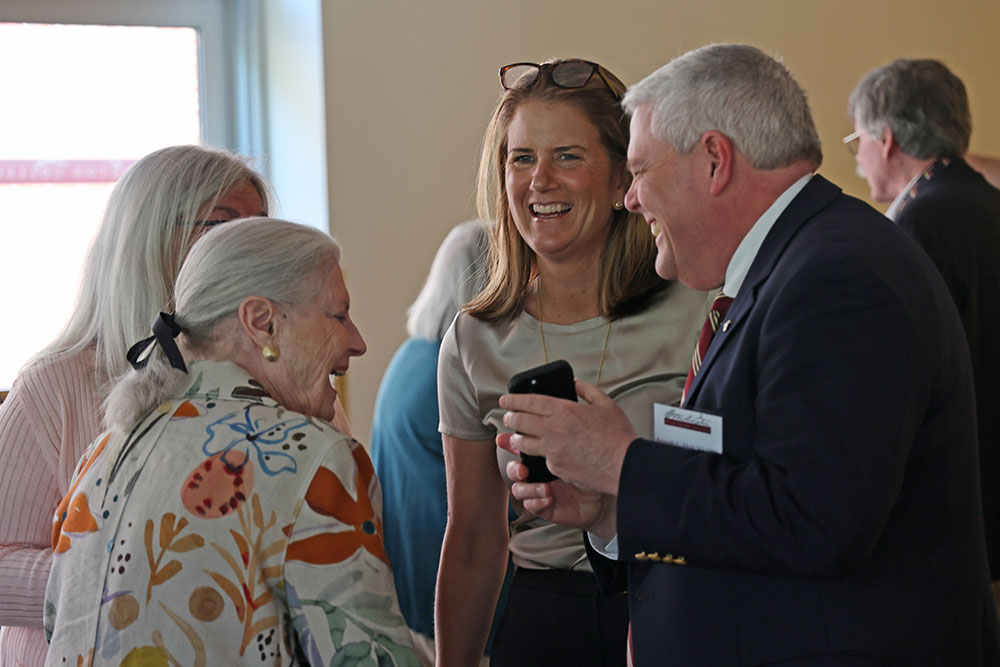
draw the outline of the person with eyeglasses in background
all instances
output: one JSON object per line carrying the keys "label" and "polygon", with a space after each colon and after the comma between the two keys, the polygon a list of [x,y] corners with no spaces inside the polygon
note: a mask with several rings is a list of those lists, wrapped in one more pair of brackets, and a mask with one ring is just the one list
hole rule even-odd
{"label": "person with eyeglasses in background", "polygon": [[928,59],[899,59],[866,73],[849,97],[848,112],[856,131],[844,140],[855,156],[858,168],[869,184],[873,201],[891,203],[886,215],[918,243],[933,260],[948,287],[960,315],[971,354],[976,389],[980,484],[987,549],[995,599],[1000,600],[1000,413],[996,409],[1000,402],[1000,192],[962,158],[968,148],[973,124],[964,83],[940,61]]}
{"label": "person with eyeglasses in background", "polygon": [[626,87],[608,69],[587,60],[566,59],[508,65],[500,69],[501,97],[486,132],[478,180],[479,216],[490,221],[486,286],[458,315],[441,344],[438,369],[438,396],[448,492],[448,516],[437,583],[435,632],[438,666],[467,666],[480,661],[509,553],[516,569],[504,612],[498,624],[491,654],[492,665],[625,665],[628,615],[625,595],[602,595],[586,557],[583,532],[549,523],[515,503],[517,519],[508,524],[509,481],[503,470],[513,455],[498,452],[493,439],[505,430],[498,402],[513,374],[560,358],[569,361],[577,377],[593,382],[615,397],[641,433],[652,429],[652,404],[678,401],[707,304],[706,294],[657,277],[652,265],[656,246],[642,217],[625,211],[624,197],[631,179],[625,167],[628,127],[619,103]]}
{"label": "person with eyeglasses in background", "polygon": [[[240,155],[199,146],[189,145],[163,148],[140,159],[119,179],[109,198],[98,232],[87,254],[76,304],[61,334],[23,367],[0,411],[0,626],[0,665],[42,665],[47,649],[42,629],[44,592],[51,562],[52,513],[68,489],[75,466],[88,445],[102,430],[103,402],[111,385],[129,369],[125,354],[130,344],[144,335],[157,313],[172,306],[174,281],[190,247],[207,229],[234,219],[268,214],[272,198],[268,184]],[[347,429],[346,420],[338,410],[340,427]]]}

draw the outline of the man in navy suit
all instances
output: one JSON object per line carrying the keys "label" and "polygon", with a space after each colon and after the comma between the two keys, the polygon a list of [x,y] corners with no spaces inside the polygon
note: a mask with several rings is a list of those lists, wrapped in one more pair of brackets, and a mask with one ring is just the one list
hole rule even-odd
{"label": "man in navy suit", "polygon": [[1000,192],[962,159],[968,148],[972,125],[966,90],[961,80],[942,63],[927,59],[898,59],[866,74],[850,96],[848,110],[857,131],[845,138],[871,188],[872,200],[891,203],[887,214],[927,252],[944,278],[960,315],[970,350],[976,389],[981,489],[988,558],[992,581],[1000,579],[1000,349]]}
{"label": "man in navy suit", "polygon": [[[506,425],[518,433],[498,436],[498,445],[544,456],[559,480],[544,484],[514,483],[513,492],[530,509],[551,520],[589,529],[594,568],[608,585],[624,565],[630,598],[632,659],[636,665],[1000,665],[995,613],[990,596],[977,484],[974,397],[969,355],[951,297],[932,263],[913,241],[874,210],[814,173],[823,155],[803,92],[782,65],[751,46],[711,45],[677,58],[629,90],[622,105],[632,115],[628,163],[634,178],[625,203],[646,217],[658,239],[657,271],[697,289],[719,289],[733,300],[703,355],[684,402],[690,413],[663,421],[693,424],[703,439],[702,450],[640,439],[615,404],[594,386],[578,381],[579,404],[534,394],[502,397]],[[526,468],[515,461],[507,469],[513,480],[525,480]]]}

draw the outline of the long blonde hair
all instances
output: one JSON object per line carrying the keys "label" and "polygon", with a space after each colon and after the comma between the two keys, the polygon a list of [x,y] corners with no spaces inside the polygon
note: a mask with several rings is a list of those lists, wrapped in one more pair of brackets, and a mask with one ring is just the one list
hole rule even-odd
{"label": "long blonde hair", "polygon": [[[631,179],[625,168],[629,131],[628,122],[618,102],[625,89],[624,85],[608,71],[602,68],[603,79],[595,73],[584,87],[566,89],[552,83],[548,71],[542,70],[530,85],[517,84],[505,91],[493,113],[485,134],[478,176],[477,205],[480,217],[494,221],[489,230],[488,277],[484,290],[466,306],[470,314],[489,323],[514,319],[524,308],[527,289],[537,272],[534,252],[521,237],[516,228],[505,191],[505,173],[507,158],[509,125],[517,109],[528,100],[570,104],[581,110],[595,127],[609,158],[612,174],[621,173],[627,186]],[[598,287],[600,314],[613,319],[642,310],[652,296],[668,284],[656,275],[654,264],[657,249],[642,216],[623,210],[613,211],[607,242],[601,256]]]}

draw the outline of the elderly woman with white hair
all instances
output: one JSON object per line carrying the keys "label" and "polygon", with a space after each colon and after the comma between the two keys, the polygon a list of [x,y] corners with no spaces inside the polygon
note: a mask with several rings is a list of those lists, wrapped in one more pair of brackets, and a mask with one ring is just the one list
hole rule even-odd
{"label": "elderly woman with white hair", "polygon": [[272,200],[268,184],[240,155],[196,145],[164,147],[140,159],[125,172],[110,194],[98,232],[88,252],[75,305],[62,332],[22,368],[0,413],[0,623],[0,665],[41,666],[45,660],[46,644],[42,626],[44,592],[52,553],[49,547],[52,513],[67,489],[77,461],[90,442],[102,431],[103,405],[109,386],[129,369],[124,351],[144,333],[159,310],[173,301],[173,285],[190,245],[207,229],[234,219],[268,214]]}
{"label": "elderly woman with white hair", "polygon": [[46,593],[45,629],[50,639],[49,664],[104,662],[119,664],[327,664],[363,660],[381,665],[419,665],[399,610],[382,536],[380,491],[371,462],[361,445],[332,425],[337,397],[333,382],[367,348],[351,317],[337,243],[319,230],[278,220],[257,218],[215,228],[195,244],[177,279],[175,312],[157,317],[152,337],[134,345],[128,355],[135,368],[112,389],[106,405],[110,430],[97,439],[79,463],[69,491],[57,510],[53,530],[54,561]]}

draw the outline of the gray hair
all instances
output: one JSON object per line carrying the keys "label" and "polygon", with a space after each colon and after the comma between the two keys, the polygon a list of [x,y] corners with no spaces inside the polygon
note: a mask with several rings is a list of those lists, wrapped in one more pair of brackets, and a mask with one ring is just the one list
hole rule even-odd
{"label": "gray hair", "polygon": [[128,370],[125,354],[130,344],[143,337],[159,310],[170,310],[173,300],[173,285],[187,251],[196,238],[191,224],[205,207],[213,208],[218,201],[232,190],[248,182],[258,191],[266,213],[270,208],[271,191],[262,177],[249,166],[245,158],[229,152],[193,145],[184,145],[160,149],[144,157],[129,168],[116,184],[108,200],[100,227],[86,257],[75,308],[63,330],[37,357],[65,350],[75,351],[96,344],[96,368],[100,384],[112,382]]}
{"label": "gray hair", "polygon": [[967,95],[963,82],[942,63],[931,59],[899,59],[866,73],[849,97],[848,113],[858,127],[874,138],[880,139],[887,125],[902,152],[918,159],[951,158],[961,157],[968,149],[972,125]]}
{"label": "gray hair", "polygon": [[822,149],[804,91],[781,63],[752,46],[733,44],[713,44],[689,52],[673,60],[628,89],[621,105],[630,115],[643,104],[652,103],[651,130],[656,138],[671,145],[678,154],[685,155],[691,152],[705,132],[715,130],[725,135],[756,169],[766,170],[780,168],[804,159],[816,169],[822,161]]}
{"label": "gray hair", "polygon": [[[237,331],[236,315],[241,302],[250,295],[262,296],[280,304],[295,307],[313,298],[324,285],[323,274],[340,262],[340,246],[327,234],[312,227],[270,218],[251,218],[218,226],[207,233],[194,244],[177,278],[175,320],[193,349],[205,349]],[[127,373],[112,389],[105,403],[105,422],[107,427],[128,430],[140,421],[154,408],[180,389],[188,379],[186,374],[171,367],[157,344],[144,368]]]}
{"label": "gray hair", "polygon": [[481,291],[485,281],[485,268],[487,244],[486,223],[480,220],[472,220],[460,224],[451,230],[439,247],[420,293],[407,312],[407,333],[412,337],[432,341],[441,341],[459,309]]}

